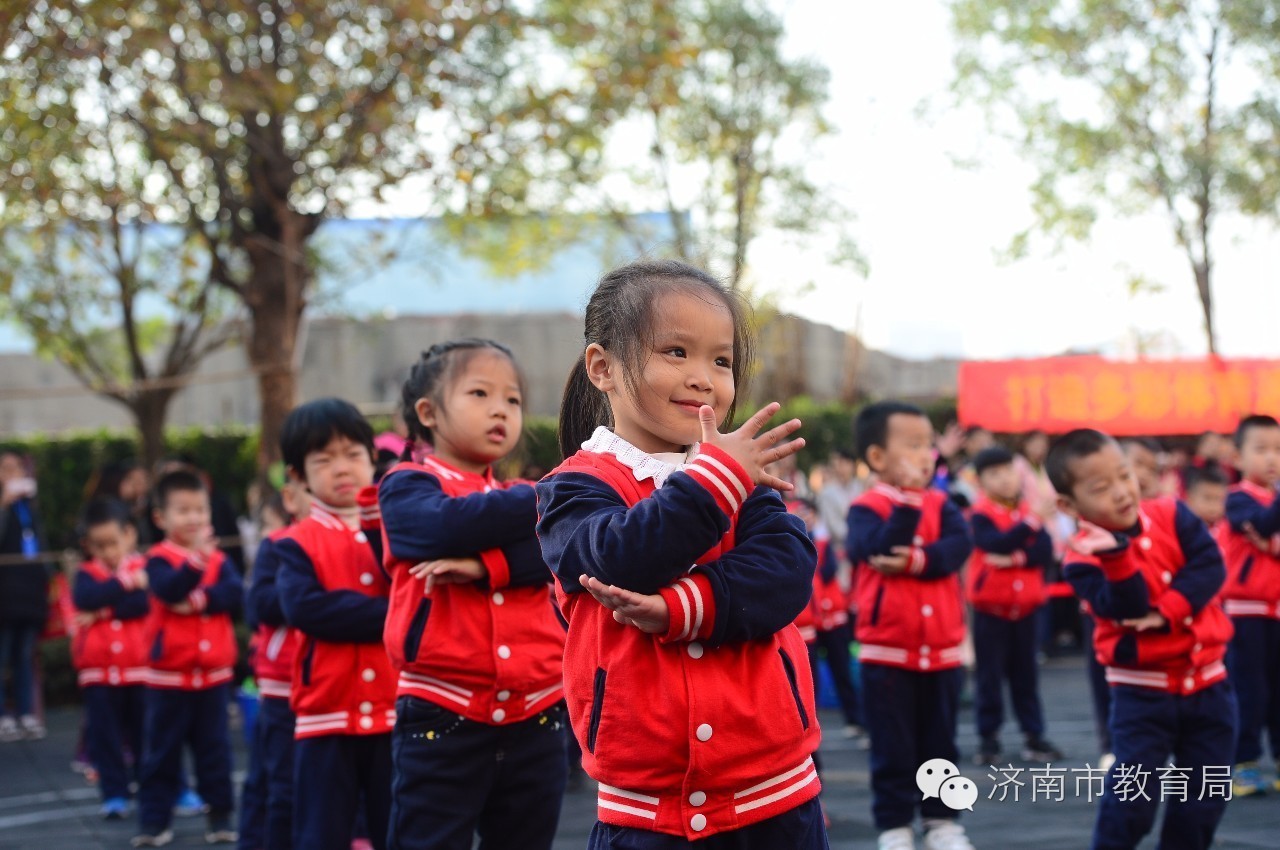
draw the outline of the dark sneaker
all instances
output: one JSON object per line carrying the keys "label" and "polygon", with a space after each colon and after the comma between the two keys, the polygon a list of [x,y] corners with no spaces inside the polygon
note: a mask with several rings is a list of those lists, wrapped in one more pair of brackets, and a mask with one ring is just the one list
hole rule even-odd
{"label": "dark sneaker", "polygon": [[995,764],[1000,758],[1000,746],[998,740],[991,738],[983,739],[977,753],[973,756],[973,763],[978,766],[985,767],[989,767]]}
{"label": "dark sneaker", "polygon": [[156,832],[147,830],[131,839],[131,846],[136,848],[145,847],[161,847],[166,846],[173,841],[174,835],[171,829],[166,828]]}
{"label": "dark sneaker", "polygon": [[1034,762],[1050,762],[1063,760],[1064,756],[1062,752],[1051,743],[1041,737],[1036,739],[1028,739],[1024,745],[1021,755],[1023,760]]}

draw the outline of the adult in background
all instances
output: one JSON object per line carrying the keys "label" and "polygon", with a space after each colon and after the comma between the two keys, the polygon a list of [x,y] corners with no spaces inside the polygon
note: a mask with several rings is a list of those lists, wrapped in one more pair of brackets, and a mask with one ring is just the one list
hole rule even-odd
{"label": "adult in background", "polygon": [[[13,452],[0,453],[0,742],[44,738],[47,731],[35,712],[35,648],[37,639],[48,617],[49,568],[38,558],[45,548],[43,532],[35,502],[36,483],[26,459]],[[6,677],[11,684],[13,712],[7,713],[9,692],[5,687]]]}

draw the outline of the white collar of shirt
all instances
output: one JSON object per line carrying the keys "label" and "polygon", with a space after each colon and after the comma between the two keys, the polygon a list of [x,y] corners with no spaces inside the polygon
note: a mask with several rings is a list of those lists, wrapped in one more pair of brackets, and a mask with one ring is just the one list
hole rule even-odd
{"label": "white collar of shirt", "polygon": [[649,454],[639,449],[604,426],[599,426],[588,441],[582,444],[583,449],[591,452],[614,455],[618,461],[631,470],[637,481],[653,479],[656,487],[660,489],[670,475],[683,469],[686,464],[697,455],[698,444],[694,444],[687,453],[667,453]]}

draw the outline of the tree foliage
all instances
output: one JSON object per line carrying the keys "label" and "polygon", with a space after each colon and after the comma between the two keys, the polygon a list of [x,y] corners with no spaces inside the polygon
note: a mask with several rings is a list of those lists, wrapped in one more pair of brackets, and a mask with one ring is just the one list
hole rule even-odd
{"label": "tree foliage", "polygon": [[954,94],[986,106],[992,126],[1011,136],[1039,174],[1031,188],[1033,225],[1013,238],[1012,254],[1024,254],[1035,231],[1057,240],[1087,238],[1102,208],[1126,215],[1155,209],[1167,217],[1173,238],[1189,264],[1202,311],[1209,352],[1218,350],[1213,312],[1213,225],[1222,212],[1275,212],[1278,193],[1274,153],[1280,119],[1275,81],[1280,34],[1274,3],[1205,0],[951,0],[953,27],[959,40]]}

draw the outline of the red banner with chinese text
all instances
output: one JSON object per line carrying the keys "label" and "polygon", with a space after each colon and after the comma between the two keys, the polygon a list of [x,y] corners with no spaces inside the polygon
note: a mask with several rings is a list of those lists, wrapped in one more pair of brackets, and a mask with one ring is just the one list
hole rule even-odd
{"label": "red banner with chinese text", "polygon": [[980,425],[996,432],[1023,432],[1037,428],[1050,433],[1062,433],[1078,427],[1094,427],[1117,436],[1191,434],[1207,431],[1232,432],[1241,416],[1253,413],[1280,415],[1280,361],[1215,359],[1121,362],[1091,356],[961,363],[958,378],[958,415],[962,425]]}

